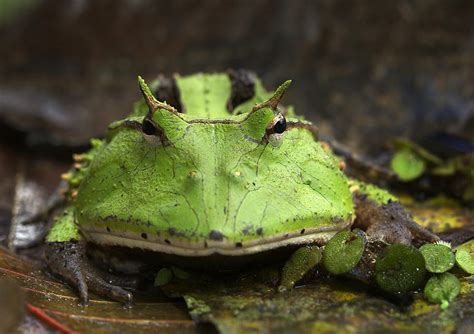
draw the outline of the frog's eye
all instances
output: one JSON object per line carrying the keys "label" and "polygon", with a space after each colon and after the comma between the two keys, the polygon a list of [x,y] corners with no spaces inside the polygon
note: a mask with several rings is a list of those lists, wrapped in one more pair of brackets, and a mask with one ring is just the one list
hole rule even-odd
{"label": "frog's eye", "polygon": [[273,126],[273,129],[274,133],[278,134],[282,134],[286,129],[287,127],[287,123],[285,118],[283,115],[279,115],[279,116],[276,122]]}
{"label": "frog's eye", "polygon": [[161,142],[160,136],[161,132],[158,126],[151,120],[147,118],[145,118],[142,123],[141,128],[144,137],[150,144],[157,145]]}
{"label": "frog's eye", "polygon": [[287,122],[284,116],[280,113],[278,113],[274,118],[267,128],[266,135],[268,139],[268,140],[273,146],[277,146],[280,145],[283,134],[286,131],[287,127]]}

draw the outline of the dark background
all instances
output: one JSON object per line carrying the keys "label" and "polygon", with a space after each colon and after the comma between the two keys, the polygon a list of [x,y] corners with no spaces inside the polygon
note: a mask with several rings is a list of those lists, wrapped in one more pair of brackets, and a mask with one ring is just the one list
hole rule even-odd
{"label": "dark background", "polygon": [[375,154],[395,136],[419,137],[441,130],[474,138],[474,2],[454,0],[398,1],[277,1],[273,0],[211,1],[151,1],[141,0],[80,1],[2,0],[0,11],[0,119],[2,126],[29,134],[29,139],[45,141],[55,140],[75,144],[83,142],[92,135],[100,135],[109,122],[129,112],[133,101],[139,98],[135,75],[151,79],[159,73],[192,73],[198,71],[221,71],[230,67],[251,69],[259,74],[270,89],[289,77],[295,81],[284,100],[321,127],[322,132],[339,140],[359,152]]}

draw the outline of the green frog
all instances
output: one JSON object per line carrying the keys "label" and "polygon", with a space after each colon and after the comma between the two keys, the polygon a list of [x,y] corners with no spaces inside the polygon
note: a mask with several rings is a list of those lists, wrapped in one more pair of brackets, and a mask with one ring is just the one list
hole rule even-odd
{"label": "green frog", "polygon": [[[115,271],[141,272],[139,264],[143,260],[158,266],[176,264],[183,267],[198,267],[202,270],[229,270],[276,261],[283,261],[299,248],[309,245],[323,245],[337,232],[356,226],[363,228],[369,237],[391,243],[411,243],[413,239],[434,241],[439,238],[416,224],[404,210],[394,196],[377,187],[349,179],[344,173],[344,164],[318,137],[317,126],[295,115],[293,108],[280,105],[280,101],[291,82],[287,80],[273,92],[266,91],[258,77],[250,72],[240,70],[223,73],[201,73],[188,76],[160,77],[150,87],[139,77],[139,85],[143,98],[128,117],[110,124],[103,140],[93,139],[91,150],[76,156],[74,167],[62,177],[67,181],[62,212],[57,217],[47,237],[46,258],[49,268],[78,290],[82,302],[87,304],[89,291],[113,300],[130,303],[133,297],[121,275],[114,276],[100,269],[91,258],[108,260]],[[137,255],[134,261],[123,260],[118,254]]]}

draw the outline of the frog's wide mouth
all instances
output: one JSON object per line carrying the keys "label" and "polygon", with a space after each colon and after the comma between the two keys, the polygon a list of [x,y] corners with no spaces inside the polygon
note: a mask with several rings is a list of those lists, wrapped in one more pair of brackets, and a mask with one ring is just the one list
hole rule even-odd
{"label": "frog's wide mouth", "polygon": [[200,257],[217,254],[229,256],[237,256],[254,254],[281,247],[309,244],[316,244],[320,245],[324,244],[335,234],[339,231],[349,228],[354,220],[350,219],[334,224],[321,227],[307,228],[303,232],[299,231],[291,233],[287,233],[277,234],[269,237],[241,242],[233,242],[226,240],[214,240],[190,241],[170,238],[164,239],[159,236],[146,234],[137,235],[129,232],[118,232],[110,233],[103,230],[99,230],[93,226],[81,226],[81,232],[88,241],[101,245],[114,246],[123,246],[133,248],[137,248],[175,255]]}

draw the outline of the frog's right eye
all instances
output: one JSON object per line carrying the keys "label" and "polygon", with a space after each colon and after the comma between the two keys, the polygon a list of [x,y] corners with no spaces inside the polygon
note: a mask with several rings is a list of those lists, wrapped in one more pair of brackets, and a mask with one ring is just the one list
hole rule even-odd
{"label": "frog's right eye", "polygon": [[266,135],[267,140],[274,146],[280,146],[283,135],[287,128],[287,122],[283,114],[279,113],[274,117],[274,118],[272,122],[267,126]]}

